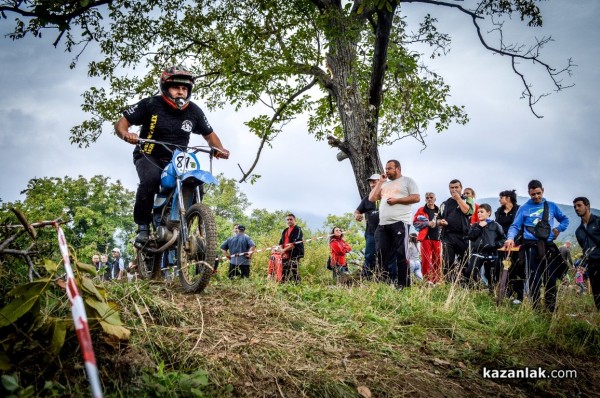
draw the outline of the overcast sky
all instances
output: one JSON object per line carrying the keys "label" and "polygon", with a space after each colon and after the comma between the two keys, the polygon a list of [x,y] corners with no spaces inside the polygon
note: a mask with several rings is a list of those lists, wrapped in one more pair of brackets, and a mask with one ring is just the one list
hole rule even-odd
{"label": "overcast sky", "polygon": [[[543,58],[560,69],[570,57],[577,66],[570,81],[575,87],[543,99],[535,110],[545,118],[537,120],[520,96],[523,86],[512,71],[509,58],[491,54],[479,45],[469,18],[445,8],[440,29],[452,36],[452,49],[449,55],[428,63],[451,85],[452,103],[465,106],[471,120],[467,126],[453,125],[442,134],[429,133],[426,150],[413,139],[404,139],[380,150],[382,161],[397,159],[402,163],[402,173],[416,180],[423,199],[426,191],[436,192],[439,203],[449,196],[447,186],[450,179],[457,178],[476,191],[478,197],[495,197],[503,189],[516,189],[519,195],[526,196],[526,183],[533,178],[543,181],[547,199],[569,204],[575,196],[586,195],[595,207],[600,207],[600,141],[597,137],[600,49],[600,3],[596,0],[542,1],[544,28],[519,29],[509,36],[523,43],[550,34],[556,39],[545,50]],[[108,124],[99,142],[83,150],[69,144],[69,129],[87,117],[80,109],[82,91],[98,82],[87,78],[86,61],[94,55],[89,51],[74,71],[67,68],[73,55],[51,46],[54,36],[44,31],[44,40],[30,38],[16,42],[0,38],[0,166],[0,198],[5,202],[25,199],[19,194],[32,177],[92,176],[99,174],[121,180],[130,190],[135,190],[138,180],[130,157],[133,147],[115,138]],[[307,135],[303,120],[290,124],[263,155],[255,172],[263,177],[257,182],[240,186],[255,208],[312,213],[323,216],[354,211],[360,200],[349,161],[337,162],[335,150]],[[238,179],[241,175],[237,163],[247,170],[253,160],[259,140],[248,132],[243,123],[252,114],[225,109],[218,112],[207,112],[209,121],[231,153],[229,161],[215,161],[214,172]],[[439,14],[440,7],[403,5],[410,18],[428,12]],[[534,68],[532,81],[544,83],[543,70]],[[0,20],[0,34],[10,31],[6,20]],[[192,144],[205,143],[200,137],[193,137]]]}

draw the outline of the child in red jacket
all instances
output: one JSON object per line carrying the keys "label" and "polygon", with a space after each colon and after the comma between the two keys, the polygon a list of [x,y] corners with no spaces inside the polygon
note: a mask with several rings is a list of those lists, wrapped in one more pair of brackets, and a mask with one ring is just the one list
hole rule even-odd
{"label": "child in red jacket", "polygon": [[337,227],[334,227],[331,232],[330,243],[329,242],[331,252],[330,256],[331,260],[331,266],[333,274],[334,280],[338,275],[349,272],[346,261],[346,254],[351,251],[351,246],[343,240],[343,234],[341,228]]}

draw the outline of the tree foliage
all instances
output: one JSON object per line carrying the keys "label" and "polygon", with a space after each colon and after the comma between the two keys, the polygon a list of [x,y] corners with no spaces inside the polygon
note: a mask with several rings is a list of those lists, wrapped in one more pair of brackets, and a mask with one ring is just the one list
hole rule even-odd
{"label": "tree foliage", "polygon": [[[86,259],[97,253],[106,253],[119,242],[126,242],[134,230],[132,215],[134,196],[132,192],[123,187],[120,181],[111,182],[109,177],[97,176],[87,179],[81,176],[73,178],[67,176],[63,178],[54,177],[36,178],[29,180],[26,189],[21,192],[26,195],[24,200],[11,203],[2,203],[1,213],[6,219],[9,208],[14,207],[19,208],[31,220],[53,220],[59,217],[68,222],[65,234],[68,242],[76,248],[80,257]],[[55,236],[49,236],[48,240],[52,242],[56,240]]]}
{"label": "tree foliage", "polygon": [[[468,119],[463,107],[449,103],[450,89],[441,76],[429,70],[424,63],[425,55],[415,49],[415,45],[430,45],[432,58],[445,53],[451,38],[437,30],[435,17],[427,15],[416,31],[409,30],[401,9],[413,3],[429,4],[441,12],[453,11],[471,16],[475,31],[484,47],[512,59],[512,67],[524,84],[524,94],[531,108],[543,94],[536,96],[518,66],[518,60],[530,61],[546,72],[558,91],[565,87],[558,76],[571,68],[556,70],[541,60],[539,51],[550,39],[545,37],[529,48],[502,43],[502,18],[518,17],[532,27],[543,24],[537,0],[486,0],[461,2],[429,0],[294,0],[290,1],[262,0],[241,3],[233,0],[198,0],[187,2],[155,0],[141,2],[126,0],[76,2],[36,0],[22,3],[3,1],[0,10],[19,14],[13,39],[29,33],[40,35],[43,28],[57,27],[69,50],[93,41],[98,43],[103,56],[89,64],[89,76],[105,78],[111,88],[93,87],[84,93],[83,109],[92,117],[72,129],[71,142],[86,146],[98,139],[105,121],[115,121],[126,104],[156,92],[156,77],[167,64],[180,63],[187,65],[198,76],[196,94],[204,99],[209,109],[232,105],[238,110],[259,104],[263,111],[246,122],[247,129],[261,139],[255,163],[244,173],[243,180],[256,178],[252,172],[263,148],[277,136],[288,122],[301,114],[308,115],[308,131],[318,139],[327,138],[330,145],[338,148],[351,162],[359,192],[363,197],[368,191],[367,177],[382,168],[377,147],[405,137],[415,137],[424,144],[428,132],[446,130],[451,123],[466,123]],[[490,34],[483,33],[479,23],[488,18],[496,25]]]}

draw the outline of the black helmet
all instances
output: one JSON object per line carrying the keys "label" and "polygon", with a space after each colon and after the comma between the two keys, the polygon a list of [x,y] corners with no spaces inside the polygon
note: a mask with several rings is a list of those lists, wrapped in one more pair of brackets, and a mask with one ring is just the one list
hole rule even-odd
{"label": "black helmet", "polygon": [[[160,87],[163,99],[170,105],[175,108],[181,110],[185,109],[189,103],[195,79],[191,73],[182,66],[178,65],[179,66],[173,66],[168,68],[162,72],[160,83]],[[179,98],[172,98],[167,89],[172,86],[177,86],[182,85],[188,87],[188,94],[185,99]]]}

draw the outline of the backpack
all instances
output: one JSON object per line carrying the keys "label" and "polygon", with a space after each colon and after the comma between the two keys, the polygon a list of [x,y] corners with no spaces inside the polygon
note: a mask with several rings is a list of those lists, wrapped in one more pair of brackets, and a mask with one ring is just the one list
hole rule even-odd
{"label": "backpack", "polygon": [[326,263],[326,266],[328,270],[332,270],[334,268],[331,265],[331,256],[329,256]]}

